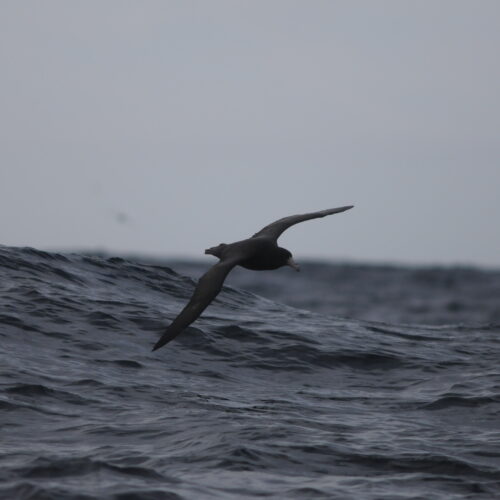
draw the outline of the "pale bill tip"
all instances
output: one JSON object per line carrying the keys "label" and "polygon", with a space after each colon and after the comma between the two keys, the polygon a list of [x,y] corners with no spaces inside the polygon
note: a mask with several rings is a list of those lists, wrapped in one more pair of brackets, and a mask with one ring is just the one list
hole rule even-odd
{"label": "pale bill tip", "polygon": [[287,261],[286,265],[292,268],[296,271],[299,272],[300,270],[300,268],[298,264],[294,261],[292,257],[290,257]]}

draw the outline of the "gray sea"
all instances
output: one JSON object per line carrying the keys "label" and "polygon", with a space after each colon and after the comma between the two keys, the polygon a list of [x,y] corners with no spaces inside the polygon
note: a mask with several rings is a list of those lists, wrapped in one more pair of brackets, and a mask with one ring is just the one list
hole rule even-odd
{"label": "gray sea", "polygon": [[190,297],[196,280],[210,262],[164,261],[96,255],[50,253],[28,248],[0,247],[0,499],[82,499],[148,500],[179,499],[303,499],[375,500],[500,499],[500,271],[459,267],[411,267],[301,261],[301,274],[288,268],[272,272],[233,271],[220,295],[194,324],[164,348],[152,353],[152,345]]}

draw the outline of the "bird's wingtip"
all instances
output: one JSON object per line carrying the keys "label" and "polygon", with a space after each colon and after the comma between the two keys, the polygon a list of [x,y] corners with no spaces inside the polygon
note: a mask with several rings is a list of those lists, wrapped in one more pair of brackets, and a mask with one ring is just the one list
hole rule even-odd
{"label": "bird's wingtip", "polygon": [[332,212],[335,213],[340,213],[351,209],[354,208],[354,205],[347,205],[349,206],[344,206],[336,208],[337,209],[332,209]]}
{"label": "bird's wingtip", "polygon": [[157,342],[156,342],[151,351],[153,352],[157,350],[163,346],[167,342],[163,341],[163,338],[159,338],[161,339]]}
{"label": "bird's wingtip", "polygon": [[164,333],[154,345],[151,351],[155,351],[159,349],[168,343],[175,338],[177,334],[172,334],[172,331],[168,330],[164,332]]}

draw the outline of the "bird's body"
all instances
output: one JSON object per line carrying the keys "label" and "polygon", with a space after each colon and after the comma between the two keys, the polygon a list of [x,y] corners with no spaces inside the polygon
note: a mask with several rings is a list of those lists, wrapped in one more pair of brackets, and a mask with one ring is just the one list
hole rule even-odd
{"label": "bird's body", "polygon": [[258,271],[263,270],[273,270],[286,265],[286,261],[291,258],[291,254],[285,249],[278,246],[277,243],[268,238],[262,237],[257,237],[243,240],[244,247],[247,251],[251,248],[250,256],[239,263],[240,266],[250,270],[254,270]]}
{"label": "bird's body", "polygon": [[291,216],[283,218],[268,225],[250,238],[229,244],[222,243],[215,247],[207,249],[205,253],[219,258],[219,262],[213,266],[201,277],[189,302],[166,330],[152,350],[158,349],[173,339],[195,320],[218,294],[228,273],[237,265],[252,270],[273,270],[288,265],[298,271],[299,267],[294,261],[291,253],[287,250],[278,246],[277,239],[286,229],[295,224],[308,220],[342,212],[353,207],[345,206],[311,213]]}

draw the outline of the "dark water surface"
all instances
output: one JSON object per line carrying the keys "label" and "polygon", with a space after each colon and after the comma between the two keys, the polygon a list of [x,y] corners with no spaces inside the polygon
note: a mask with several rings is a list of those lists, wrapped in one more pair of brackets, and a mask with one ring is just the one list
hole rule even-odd
{"label": "dark water surface", "polygon": [[306,263],[299,275],[288,269],[270,273],[236,272],[203,317],[175,341],[153,354],[150,350],[165,325],[173,318],[190,296],[194,282],[185,275],[199,276],[203,266],[182,261],[170,264],[181,274],[157,263],[0,247],[0,499],[227,499],[250,498],[297,499],[500,499],[500,272],[460,268],[414,268]]}

